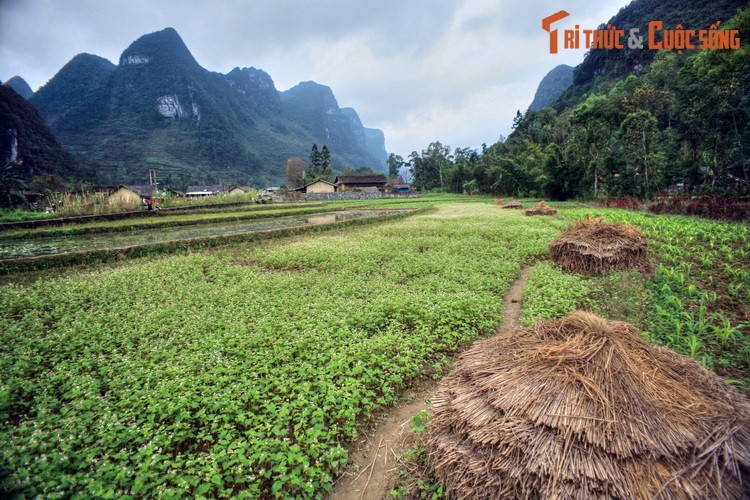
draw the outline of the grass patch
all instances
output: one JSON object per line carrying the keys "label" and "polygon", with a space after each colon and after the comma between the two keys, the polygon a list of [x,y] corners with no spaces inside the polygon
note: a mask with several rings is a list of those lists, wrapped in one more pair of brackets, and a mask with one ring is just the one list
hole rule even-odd
{"label": "grass patch", "polygon": [[544,261],[537,264],[531,272],[526,285],[522,293],[523,301],[521,316],[521,326],[532,326],[537,321],[563,317],[576,309],[590,306],[591,302],[588,296],[591,291],[587,280],[576,275],[567,274],[559,268],[548,261]]}

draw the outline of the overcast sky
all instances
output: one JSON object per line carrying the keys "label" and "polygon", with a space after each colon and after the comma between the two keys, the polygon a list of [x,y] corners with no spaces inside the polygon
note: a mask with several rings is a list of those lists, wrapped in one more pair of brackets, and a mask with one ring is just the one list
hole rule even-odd
{"label": "overcast sky", "polygon": [[630,0],[567,0],[563,1],[509,0],[227,0],[0,0],[0,80],[20,74],[36,91],[77,53],[88,52],[117,62],[122,51],[139,36],[171,26],[177,30],[198,62],[208,70],[226,73],[237,66],[260,68],[270,74],[279,90],[285,90],[302,81],[312,80],[331,87],[341,107],[355,107],[365,126],[384,130],[387,150],[405,156],[437,139],[455,148],[495,143],[501,134],[508,135],[516,110],[528,108],[540,79],[552,68],[561,63],[576,65],[583,59],[583,50],[549,54],[548,34],[541,29],[541,19],[563,9],[572,15],[558,25],[578,23],[582,29],[595,28],[609,19]]}

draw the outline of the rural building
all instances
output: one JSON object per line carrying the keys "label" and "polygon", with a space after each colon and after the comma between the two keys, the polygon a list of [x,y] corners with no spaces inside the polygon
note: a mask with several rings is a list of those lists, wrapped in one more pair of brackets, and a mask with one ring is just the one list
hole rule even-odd
{"label": "rural building", "polygon": [[383,192],[386,189],[387,179],[384,175],[359,175],[355,176],[339,176],[334,180],[338,191],[345,191],[360,190],[366,187],[374,187]]}
{"label": "rural building", "polygon": [[155,195],[156,185],[118,185],[116,189],[109,195],[108,200],[109,204],[131,204],[140,203],[143,198],[149,198]]}
{"label": "rural building", "polygon": [[336,185],[330,182],[323,180],[318,180],[313,182],[299,188],[295,189],[295,191],[303,193],[332,193],[337,191]]}
{"label": "rural building", "polygon": [[240,194],[249,192],[253,190],[253,188],[246,186],[231,186],[228,192],[228,194],[232,195],[236,194]]}
{"label": "rural building", "polygon": [[224,185],[220,184],[218,185],[200,185],[188,186],[186,189],[185,195],[189,197],[196,197],[223,194],[228,192],[228,187]]}

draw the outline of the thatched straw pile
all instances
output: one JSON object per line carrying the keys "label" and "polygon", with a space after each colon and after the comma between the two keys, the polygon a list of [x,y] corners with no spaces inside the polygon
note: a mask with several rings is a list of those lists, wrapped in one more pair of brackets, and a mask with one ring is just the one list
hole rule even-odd
{"label": "thatched straw pile", "polygon": [[541,215],[556,215],[557,213],[556,209],[553,208],[546,205],[544,201],[540,201],[539,203],[533,206],[528,208],[525,212],[526,216]]}
{"label": "thatched straw pile", "polygon": [[637,229],[623,224],[609,224],[598,218],[592,219],[589,215],[585,221],[576,222],[550,244],[549,249],[553,261],[569,272],[592,274],[633,269],[647,273],[651,273],[653,269],[647,258],[648,239]]}
{"label": "thatched straw pile", "polygon": [[567,318],[486,339],[461,356],[433,400],[434,416],[428,427],[427,446],[436,475],[446,485],[449,498],[555,498],[578,499],[601,498],[750,498],[750,403],[734,389],[691,359],[645,341],[637,330],[626,323],[608,322],[587,312],[576,312]]}
{"label": "thatched straw pile", "polygon": [[513,209],[518,209],[523,208],[523,205],[519,202],[515,200],[511,199],[506,203],[502,204],[502,208]]}

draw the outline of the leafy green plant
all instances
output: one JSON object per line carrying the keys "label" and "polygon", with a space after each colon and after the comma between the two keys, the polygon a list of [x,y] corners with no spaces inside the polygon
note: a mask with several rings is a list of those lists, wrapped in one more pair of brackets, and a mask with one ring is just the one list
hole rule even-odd
{"label": "leafy green plant", "polygon": [[[152,496],[225,497],[241,492],[250,497],[316,497],[329,490],[348,459],[344,446],[356,437],[359,423],[396,401],[406,385],[444,365],[446,359],[481,336],[492,333],[501,316],[501,300],[524,264],[541,257],[562,223],[550,226],[487,204],[438,204],[431,212],[391,222],[250,245],[245,242],[197,253],[130,263],[27,285],[8,285],[0,289],[0,370],[3,374],[0,409],[9,423],[0,430],[2,460],[9,474],[1,480],[5,494],[33,496]],[[426,484],[430,496],[439,491]]]}

